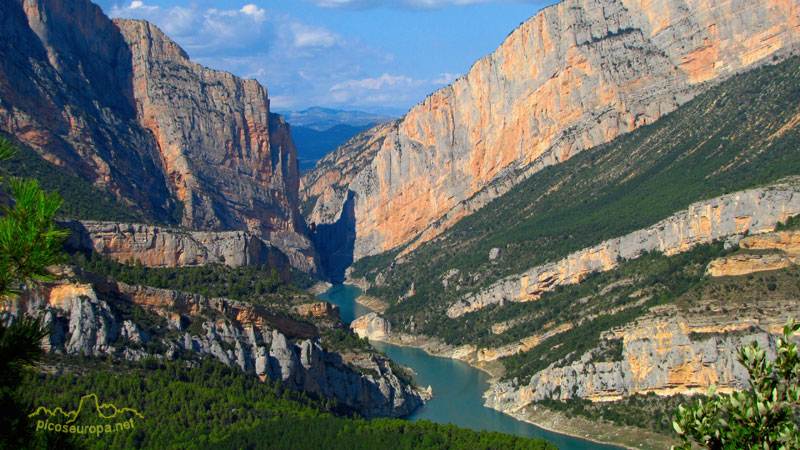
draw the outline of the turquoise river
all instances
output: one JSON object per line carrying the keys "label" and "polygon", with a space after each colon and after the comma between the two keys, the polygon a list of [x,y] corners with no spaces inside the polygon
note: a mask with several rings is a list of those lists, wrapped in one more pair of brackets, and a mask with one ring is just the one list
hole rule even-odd
{"label": "turquoise river", "polygon": [[[407,418],[412,421],[424,419],[443,424],[450,423],[476,430],[496,431],[534,438],[540,437],[551,441],[562,450],[619,450],[621,447],[600,444],[545,430],[483,406],[482,393],[488,389],[490,376],[486,373],[458,360],[432,356],[417,348],[404,347],[373,341],[372,345],[400,364],[410,367],[418,374],[413,378],[422,386],[432,386],[435,397]],[[336,285],[318,297],[341,308],[341,318],[347,323],[362,315],[369,313],[369,309],[354,301],[360,294],[359,288],[351,285]]]}

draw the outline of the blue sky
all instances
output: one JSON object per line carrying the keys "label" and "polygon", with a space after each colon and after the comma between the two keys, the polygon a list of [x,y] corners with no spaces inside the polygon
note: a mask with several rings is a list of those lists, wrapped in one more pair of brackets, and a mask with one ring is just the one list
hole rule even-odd
{"label": "blue sky", "polygon": [[476,60],[494,51],[511,30],[555,0],[245,0],[207,1],[203,0],[94,0],[109,16],[150,20],[157,25],[182,46],[194,60],[209,67],[229,71],[239,76],[256,79],[267,86],[274,110],[298,110],[313,106],[321,106],[401,115],[435,89],[450,83],[458,76],[465,73]]}

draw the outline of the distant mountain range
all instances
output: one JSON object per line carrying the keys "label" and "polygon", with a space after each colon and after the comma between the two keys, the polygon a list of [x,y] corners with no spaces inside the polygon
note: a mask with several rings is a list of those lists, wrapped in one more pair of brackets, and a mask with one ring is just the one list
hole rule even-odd
{"label": "distant mountain range", "polygon": [[313,129],[317,131],[324,131],[339,125],[348,125],[354,127],[363,127],[394,120],[394,117],[376,114],[360,111],[349,111],[339,110],[321,107],[312,107],[301,111],[277,112],[284,116],[286,120],[293,128],[300,127],[304,127]]}
{"label": "distant mountain range", "polygon": [[301,171],[313,168],[317,161],[355,135],[376,125],[394,120],[392,117],[360,111],[348,111],[319,107],[312,107],[304,110],[282,113],[291,126],[292,134],[298,153],[299,167]]}

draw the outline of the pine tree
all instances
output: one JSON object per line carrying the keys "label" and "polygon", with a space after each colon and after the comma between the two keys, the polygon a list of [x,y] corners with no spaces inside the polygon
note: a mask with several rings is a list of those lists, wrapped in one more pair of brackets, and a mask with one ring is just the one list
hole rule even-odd
{"label": "pine tree", "polygon": [[[0,307],[18,294],[21,289],[32,280],[50,279],[51,275],[47,268],[62,260],[61,245],[66,232],[57,229],[53,219],[62,202],[58,195],[43,193],[35,180],[11,179],[10,186],[14,206],[3,206],[0,221]],[[32,428],[24,408],[18,400],[17,391],[26,372],[45,355],[40,341],[50,333],[37,318],[22,317],[10,322],[0,321],[0,404],[4,405],[4,412],[0,419],[0,448],[23,448],[40,445],[51,446],[54,442],[42,442],[32,438]],[[0,163],[14,156],[15,148],[8,140],[0,138]],[[4,184],[5,176],[0,181]]]}

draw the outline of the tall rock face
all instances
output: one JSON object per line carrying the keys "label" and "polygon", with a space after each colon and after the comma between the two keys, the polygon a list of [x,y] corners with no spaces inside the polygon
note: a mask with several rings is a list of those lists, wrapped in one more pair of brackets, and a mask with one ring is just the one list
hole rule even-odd
{"label": "tall rock face", "polygon": [[204,230],[239,230],[253,232],[285,251],[293,265],[310,271],[316,264],[298,209],[299,177],[296,156],[288,126],[279,115],[271,114],[266,89],[253,80],[243,80],[225,72],[208,69],[190,61],[185,52],[158,29],[145,21],[109,20],[98,7],[85,0],[64,3],[53,0],[13,0],[0,4],[0,38],[0,129],[20,139],[48,159],[107,189],[162,223],[180,216],[183,227]]}
{"label": "tall rock face", "polygon": [[11,0],[0,3],[0,128],[41,153],[44,157],[107,190],[159,220],[166,221],[175,205],[163,172],[157,146],[151,134],[138,122],[133,94],[131,52],[118,29],[95,5],[87,1]]}
{"label": "tall rock face", "polygon": [[[678,311],[674,308],[664,307],[657,311],[658,315],[643,317],[636,322],[604,334],[601,340],[601,346],[585,353],[576,361],[566,364],[554,364],[526,379],[494,383],[484,395],[488,407],[507,412],[512,412],[532,402],[548,399],[566,400],[574,397],[597,401],[612,401],[634,394],[653,393],[664,395],[705,393],[710,385],[714,384],[723,392],[747,388],[749,383],[747,370],[737,361],[738,349],[755,341],[766,351],[769,360],[775,359],[777,343],[787,316],[798,313],[797,305],[778,301],[766,301],[755,308],[744,308],[736,313],[715,311]],[[605,358],[601,356],[602,346],[613,341],[620,343],[621,351],[618,358]]]}
{"label": "tall rock face", "polygon": [[[735,0],[731,2],[670,0],[639,1],[617,0],[567,0],[543,10],[514,30],[494,53],[476,62],[466,76],[430,95],[390,129],[385,126],[373,129],[374,136],[363,149],[352,145],[348,154],[332,155],[304,178],[304,200],[317,202],[309,220],[319,224],[333,216],[329,211],[341,208],[347,195],[332,195],[329,190],[354,192],[355,238],[354,259],[399,247],[416,239],[427,240],[539,169],[565,160],[579,152],[654,121],[694,97],[708,85],[759,64],[796,52],[800,44],[800,18],[797,3],[790,0]],[[351,172],[353,162],[359,164],[358,173],[343,179],[331,174]],[[366,159],[349,153],[374,154]]]}

